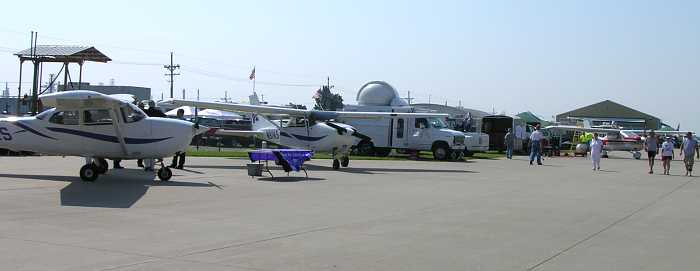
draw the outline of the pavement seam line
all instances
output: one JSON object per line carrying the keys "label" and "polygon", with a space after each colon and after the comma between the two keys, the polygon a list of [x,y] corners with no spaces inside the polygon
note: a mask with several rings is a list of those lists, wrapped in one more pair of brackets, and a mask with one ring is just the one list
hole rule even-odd
{"label": "pavement seam line", "polygon": [[[0,239],[6,239],[23,241],[48,245],[70,247],[91,250],[110,253],[120,254],[130,256],[136,256],[143,257],[151,259],[136,263],[129,264],[129,265],[123,267],[127,267],[131,265],[138,265],[155,261],[167,260],[176,261],[195,263],[200,264],[204,264],[215,265],[225,267],[233,267],[246,269],[251,270],[257,270],[246,267],[235,265],[231,265],[215,263],[185,259],[176,258],[172,257],[167,257],[152,255],[143,254],[109,249],[90,247],[70,244],[64,244],[52,242],[19,238],[4,236],[0,235]],[[111,267],[113,268],[103,269],[106,270],[114,270],[115,267]],[[121,267],[116,267],[117,268],[123,268]]]}
{"label": "pavement seam line", "polygon": [[694,180],[688,180],[667,193],[663,194],[650,202],[646,204],[635,210],[629,214],[615,221],[607,226],[596,232],[589,235],[583,239],[580,240],[549,257],[526,269],[526,271],[531,271],[536,269],[551,261],[569,251],[590,240],[621,223],[625,221],[635,215],[651,207],[692,182]]}

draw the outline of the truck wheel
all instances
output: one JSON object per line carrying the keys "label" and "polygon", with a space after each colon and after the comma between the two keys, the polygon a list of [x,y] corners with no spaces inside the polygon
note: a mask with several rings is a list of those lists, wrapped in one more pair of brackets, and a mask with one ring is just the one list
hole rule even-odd
{"label": "truck wheel", "polygon": [[437,144],[433,149],[433,155],[435,160],[439,160],[442,161],[447,160],[450,152],[448,147],[444,145],[447,145],[445,144]]}
{"label": "truck wheel", "polygon": [[387,157],[391,153],[391,149],[389,148],[374,148],[374,155],[378,157]]}
{"label": "truck wheel", "polygon": [[341,160],[341,166],[344,167],[348,167],[349,165],[349,157],[342,157]]}

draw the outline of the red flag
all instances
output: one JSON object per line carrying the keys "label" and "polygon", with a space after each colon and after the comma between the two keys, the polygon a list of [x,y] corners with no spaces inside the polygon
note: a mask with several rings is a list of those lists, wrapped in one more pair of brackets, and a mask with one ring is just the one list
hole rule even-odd
{"label": "red flag", "polygon": [[249,77],[249,80],[254,80],[255,78],[255,67],[254,67]]}

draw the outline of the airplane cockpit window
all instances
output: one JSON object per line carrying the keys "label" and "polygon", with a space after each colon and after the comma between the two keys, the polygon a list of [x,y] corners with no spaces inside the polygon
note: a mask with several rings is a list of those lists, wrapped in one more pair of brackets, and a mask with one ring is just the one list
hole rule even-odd
{"label": "airplane cockpit window", "polygon": [[105,109],[94,109],[90,110],[84,110],[84,117],[83,122],[87,125],[107,125],[112,124],[112,118],[109,112],[109,110]]}
{"label": "airplane cockpit window", "polygon": [[55,111],[55,110],[53,107],[42,112],[35,117],[38,119],[43,120],[48,116],[52,115]]}
{"label": "airplane cockpit window", "polygon": [[79,112],[77,111],[61,111],[54,113],[49,120],[50,124],[51,123],[66,125],[78,125],[79,123]]}
{"label": "airplane cockpit window", "polygon": [[129,105],[123,106],[121,108],[122,115],[124,119],[125,124],[126,123],[130,123],[137,122],[147,117],[146,116],[139,108],[137,108],[131,104],[127,104]]}
{"label": "airplane cockpit window", "polygon": [[422,129],[424,129],[428,127],[428,123],[427,119],[423,118],[416,118],[415,123],[415,128]]}

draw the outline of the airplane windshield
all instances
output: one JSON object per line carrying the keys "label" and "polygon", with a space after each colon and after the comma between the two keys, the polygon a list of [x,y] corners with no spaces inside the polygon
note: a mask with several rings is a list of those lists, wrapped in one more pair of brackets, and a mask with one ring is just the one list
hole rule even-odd
{"label": "airplane windshield", "polygon": [[447,128],[447,126],[444,121],[440,118],[430,118],[430,125],[434,128],[440,129]]}
{"label": "airplane windshield", "polygon": [[46,117],[51,115],[55,110],[53,107],[42,112],[36,116],[37,119],[44,120]]}
{"label": "airplane windshield", "polygon": [[146,116],[145,114],[142,110],[135,106],[131,104],[127,104],[126,106],[122,106],[121,109],[122,115],[125,123],[130,123],[137,122],[147,117]]}

